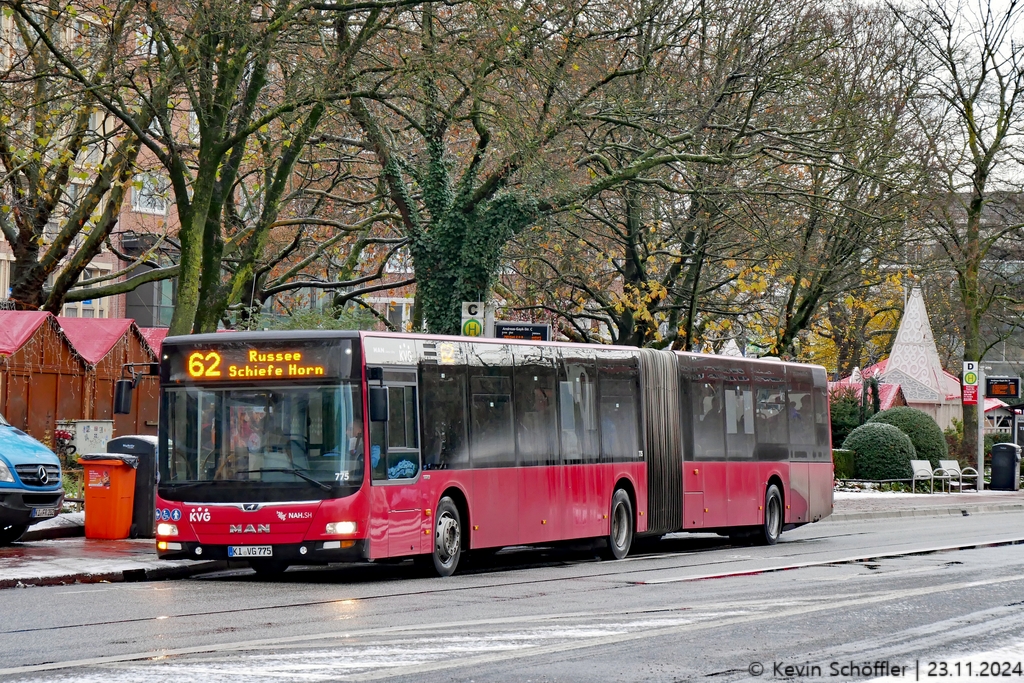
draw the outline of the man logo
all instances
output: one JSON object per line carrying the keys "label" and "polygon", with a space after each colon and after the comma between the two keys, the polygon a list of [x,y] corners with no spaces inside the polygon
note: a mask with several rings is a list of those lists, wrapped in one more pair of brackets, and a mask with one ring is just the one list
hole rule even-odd
{"label": "man logo", "polygon": [[270,533],[270,524],[260,524],[256,525],[250,524],[244,525],[238,524],[240,525],[229,525],[229,533]]}

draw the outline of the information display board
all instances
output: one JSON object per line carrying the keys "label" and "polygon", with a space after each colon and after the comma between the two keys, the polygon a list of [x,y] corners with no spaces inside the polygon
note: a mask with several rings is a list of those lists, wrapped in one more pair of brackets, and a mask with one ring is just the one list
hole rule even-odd
{"label": "information display board", "polygon": [[986,397],[1005,399],[1015,399],[1020,397],[1020,378],[990,377],[986,377]]}
{"label": "information display board", "polygon": [[550,325],[546,324],[508,322],[501,322],[495,321],[495,338],[537,341],[550,341]]}

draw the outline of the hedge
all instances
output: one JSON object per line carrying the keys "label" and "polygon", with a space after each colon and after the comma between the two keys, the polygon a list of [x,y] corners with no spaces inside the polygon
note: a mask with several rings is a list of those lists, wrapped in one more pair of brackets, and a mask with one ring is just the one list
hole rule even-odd
{"label": "hedge", "polygon": [[854,452],[850,450],[838,449],[833,449],[832,453],[834,466],[835,478],[840,479],[850,479],[854,477]]}
{"label": "hedge", "polygon": [[902,406],[883,411],[871,417],[868,422],[875,423],[886,423],[896,427],[909,437],[915,448],[918,458],[928,459],[931,464],[932,468],[938,468],[940,460],[948,458],[948,445],[942,431],[933,418],[923,411],[914,408]]}
{"label": "hedge", "polygon": [[910,479],[912,475],[910,460],[916,458],[916,452],[910,438],[899,429],[889,424],[877,422],[869,422],[852,431],[842,445],[843,449],[854,451],[854,476],[859,479],[872,480],[899,479]]}

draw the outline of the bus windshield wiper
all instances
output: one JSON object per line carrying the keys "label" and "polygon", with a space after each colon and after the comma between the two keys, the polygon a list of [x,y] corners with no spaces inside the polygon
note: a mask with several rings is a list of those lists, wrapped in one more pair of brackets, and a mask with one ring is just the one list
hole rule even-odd
{"label": "bus windshield wiper", "polygon": [[325,491],[331,491],[332,487],[327,484],[307,475],[298,469],[294,468],[261,468],[254,470],[247,470],[250,472],[266,472],[289,473],[294,475],[310,483],[319,487]]}

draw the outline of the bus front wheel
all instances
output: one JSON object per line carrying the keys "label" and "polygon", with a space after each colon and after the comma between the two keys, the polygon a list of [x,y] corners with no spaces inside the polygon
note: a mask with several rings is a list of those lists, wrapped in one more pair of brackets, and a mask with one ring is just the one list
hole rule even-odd
{"label": "bus front wheel", "polygon": [[611,503],[610,529],[606,554],[608,559],[621,559],[627,556],[632,544],[634,530],[633,525],[633,512],[628,494],[622,489],[617,489],[613,495]]}
{"label": "bus front wheel", "polygon": [[765,492],[764,519],[761,530],[757,535],[757,541],[763,545],[775,545],[781,535],[784,522],[784,516],[781,492],[776,484],[770,484]]}
{"label": "bus front wheel", "polygon": [[435,520],[434,545],[432,553],[432,557],[435,570],[439,576],[445,577],[451,576],[457,568],[463,547],[463,539],[461,521],[458,510],[451,498],[443,497],[437,506]]}

